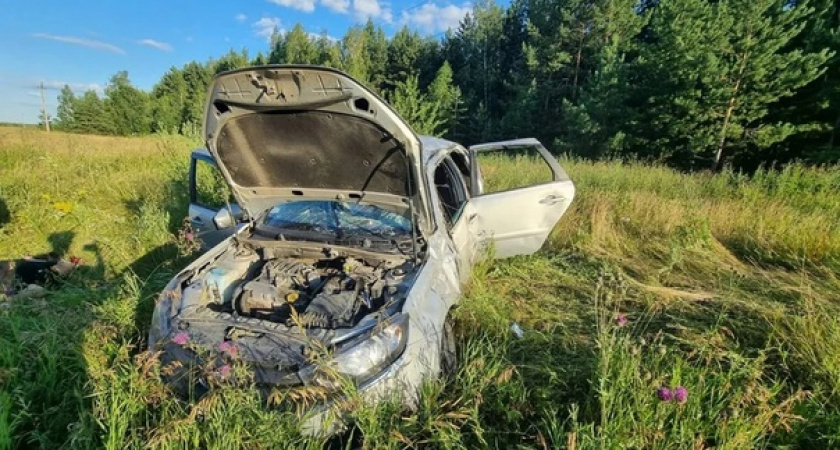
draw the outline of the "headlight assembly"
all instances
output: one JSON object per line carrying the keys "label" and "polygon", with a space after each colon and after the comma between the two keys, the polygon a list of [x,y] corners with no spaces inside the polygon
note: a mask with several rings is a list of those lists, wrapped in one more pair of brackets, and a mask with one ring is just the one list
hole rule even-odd
{"label": "headlight assembly", "polygon": [[311,365],[301,371],[301,378],[315,384],[332,390],[338,387],[337,377],[347,377],[359,384],[370,379],[383,371],[399,357],[405,349],[407,343],[408,325],[408,316],[404,313],[392,317],[385,323],[374,328],[372,332],[364,335],[343,346],[323,362]]}
{"label": "headlight assembly", "polygon": [[148,348],[153,351],[157,343],[169,334],[171,325],[171,319],[172,297],[175,293],[174,289],[178,287],[177,279],[170,282],[162,292],[155,306],[152,316],[148,340]]}

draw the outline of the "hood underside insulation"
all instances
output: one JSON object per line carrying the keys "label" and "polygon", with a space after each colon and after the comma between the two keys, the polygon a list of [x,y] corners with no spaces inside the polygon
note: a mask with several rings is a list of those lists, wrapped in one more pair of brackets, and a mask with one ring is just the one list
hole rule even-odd
{"label": "hood underside insulation", "polygon": [[215,143],[221,162],[229,172],[234,183],[243,188],[269,188],[276,187],[305,189],[310,188],[376,192],[408,197],[411,191],[409,171],[402,147],[393,137],[372,122],[359,117],[320,111],[272,111],[268,112],[254,112],[229,119],[221,129]]}

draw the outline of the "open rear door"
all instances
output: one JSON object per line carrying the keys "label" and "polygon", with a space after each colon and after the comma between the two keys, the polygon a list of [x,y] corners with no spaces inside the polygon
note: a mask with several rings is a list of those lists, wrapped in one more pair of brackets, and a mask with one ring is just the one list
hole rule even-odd
{"label": "open rear door", "polygon": [[575,188],[565,171],[540,142],[532,138],[482,144],[470,147],[472,202],[478,215],[480,233],[486,243],[492,242],[495,247],[495,258],[501,258],[534,253],[540,249],[555,225],[566,211],[574,198]]}

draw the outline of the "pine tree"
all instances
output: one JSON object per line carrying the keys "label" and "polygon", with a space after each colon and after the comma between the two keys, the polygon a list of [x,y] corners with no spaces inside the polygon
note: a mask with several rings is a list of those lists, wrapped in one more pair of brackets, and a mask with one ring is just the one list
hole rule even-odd
{"label": "pine tree", "polygon": [[359,26],[349,29],[342,41],[343,66],[346,72],[355,79],[363,83],[369,83],[371,73],[369,63],[369,57],[367,47],[366,36],[363,30]]}
{"label": "pine tree", "polygon": [[145,134],[151,131],[151,123],[149,109],[148,94],[131,85],[127,72],[121,71],[114,75],[105,90],[106,96],[104,104],[104,109],[110,120],[115,134],[126,135]]}
{"label": "pine tree", "polygon": [[268,64],[282,64],[287,62],[285,59],[285,39],[282,33],[275,27],[270,37],[270,50],[268,58]]}
{"label": "pine tree", "polygon": [[637,0],[606,1],[594,8],[591,18],[593,24],[589,47],[596,53],[591,56],[593,60],[591,71],[584,72],[582,78],[586,79],[575,99],[563,99],[563,133],[554,146],[588,157],[617,156],[629,152],[626,129],[637,125],[635,120],[636,110],[631,106],[628,88],[631,83],[627,60],[629,54],[635,51],[636,40],[646,22],[646,15],[640,14],[636,7]]}
{"label": "pine tree", "polygon": [[443,131],[446,121],[442,113],[442,106],[439,101],[433,101],[426,95],[421,92],[418,83],[418,78],[416,74],[411,74],[405,81],[398,84],[390,100],[391,104],[397,111],[412,127],[418,134],[438,135]]}
{"label": "pine tree", "polygon": [[461,91],[453,82],[453,72],[448,62],[444,62],[428,89],[426,101],[437,105],[436,110],[441,122],[440,126],[433,130],[433,133],[437,135],[443,135],[447,133],[450,127],[458,121],[461,110]]}
{"label": "pine tree", "polygon": [[268,60],[265,55],[261,52],[258,52],[254,59],[251,61],[250,65],[253,66],[262,66],[268,64]]}
{"label": "pine tree", "polygon": [[453,79],[463,93],[464,109],[475,112],[480,106],[486,109],[488,122],[478,127],[467,125],[457,127],[452,130],[452,138],[468,143],[492,139],[498,131],[496,127],[498,119],[504,114],[505,100],[496,94],[502,92],[503,81],[500,73],[501,61],[500,46],[504,13],[500,7],[491,1],[487,0],[475,4],[473,11],[464,18],[456,31],[447,33],[443,46],[443,53],[453,69]]}
{"label": "pine tree", "polygon": [[186,105],[188,93],[183,71],[173,67],[165,73],[161,79],[153,88],[150,96],[152,105],[151,132],[160,132],[177,133],[181,129],[184,119],[182,115]]}
{"label": "pine tree", "polygon": [[388,58],[388,43],[382,28],[374,25],[372,20],[368,19],[363,31],[368,64],[368,85],[376,91],[381,91],[385,86],[385,71]]}
{"label": "pine tree", "polygon": [[61,90],[58,97],[58,104],[56,114],[56,119],[55,128],[60,130],[69,131],[75,131],[77,127],[75,119],[75,107],[77,100],[75,95],[69,85],[64,85]]}
{"label": "pine tree", "polygon": [[805,29],[796,42],[796,46],[811,52],[819,51],[826,48],[833,49],[833,55],[825,64],[826,69],[823,74],[801,89],[792,97],[781,102],[773,107],[768,119],[772,121],[790,122],[796,125],[797,135],[774,147],[771,155],[758,155],[754,159],[760,163],[762,157],[768,157],[782,162],[798,158],[818,163],[840,161],[840,3],[833,0],[816,0],[810,4],[816,9]]}
{"label": "pine tree", "polygon": [[317,64],[341,70],[343,66],[341,58],[341,49],[339,43],[327,35],[324,31],[315,42],[318,53],[318,59]]}
{"label": "pine tree", "polygon": [[110,122],[111,116],[106,111],[103,100],[99,96],[95,90],[88,90],[82,96],[78,98],[73,107],[73,114],[75,126],[75,131],[92,134],[115,134],[115,126]]}
{"label": "pine tree", "polygon": [[643,138],[635,144],[640,148],[650,148],[655,154],[684,165],[695,161],[716,168],[729,156],[752,149],[761,150],[785,139],[795,131],[793,124],[762,121],[771,105],[819,76],[829,56],[829,51],[809,52],[789,47],[814,10],[805,4],[793,5],[784,0],[723,0],[712,3],[705,0],[664,0],[656,7],[651,24],[652,39],[644,47],[638,68],[647,85]]}
{"label": "pine tree", "polygon": [[244,47],[239,53],[233,49],[230,49],[227,54],[212,63],[214,73],[219,73],[244,67],[248,67],[249,63],[248,50]]}
{"label": "pine tree", "polygon": [[283,59],[286,63],[293,64],[316,64],[319,60],[320,56],[320,52],[313,40],[305,30],[302,25],[299,23],[294,26],[292,30],[286,34],[285,39],[284,50],[285,54]]}
{"label": "pine tree", "polygon": [[199,133],[202,127],[202,123],[207,92],[212,77],[212,73],[209,67],[196,62],[189,62],[182,70],[184,80],[186,87],[186,93],[181,114],[181,124],[180,133],[188,135],[195,135]]}
{"label": "pine tree", "polygon": [[387,75],[386,88],[392,91],[398,83],[404,83],[410,74],[414,71],[418,69],[418,59],[420,58],[423,47],[422,39],[418,33],[410,30],[407,26],[403,26],[393,37],[389,43],[387,51],[387,68],[385,72]]}

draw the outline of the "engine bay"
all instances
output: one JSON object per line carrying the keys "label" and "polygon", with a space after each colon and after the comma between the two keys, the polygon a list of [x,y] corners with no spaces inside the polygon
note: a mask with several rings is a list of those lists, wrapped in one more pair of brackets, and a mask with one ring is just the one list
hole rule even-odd
{"label": "engine bay", "polygon": [[256,319],[290,327],[337,329],[354,327],[365,316],[401,299],[406,290],[402,284],[415,269],[414,265],[406,259],[376,259],[332,254],[328,251],[316,258],[275,254],[269,251],[242,251],[222,256],[184,290],[181,312],[188,316],[208,310],[220,316]]}

